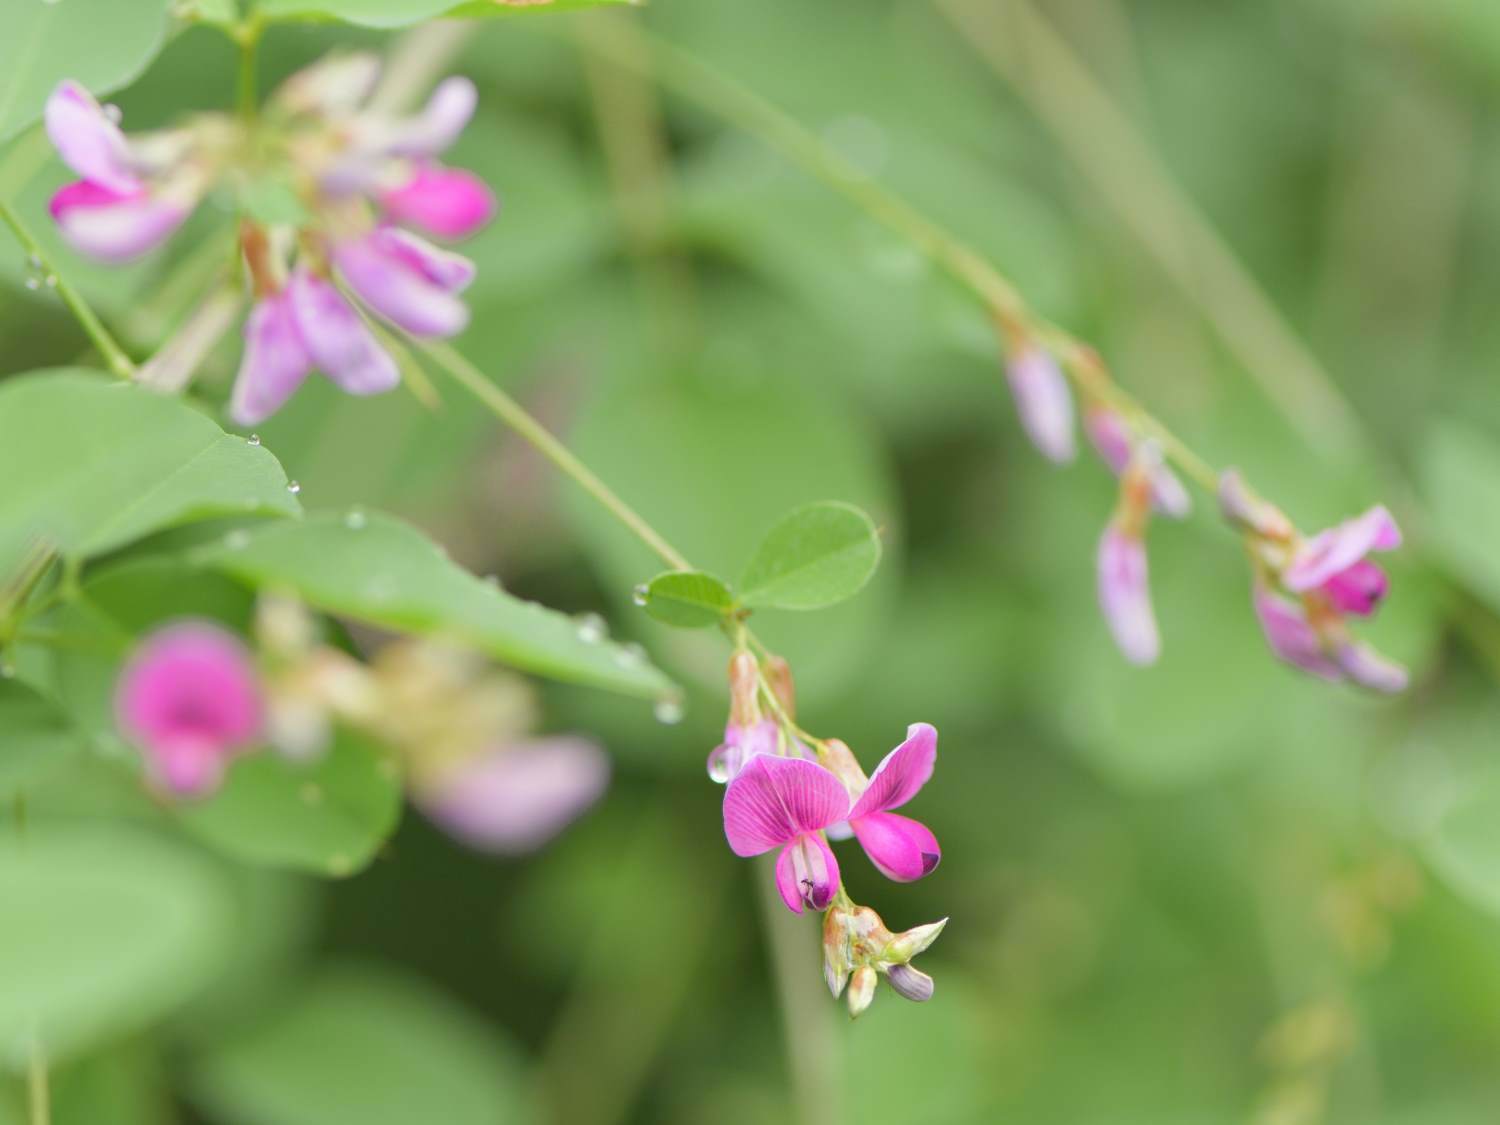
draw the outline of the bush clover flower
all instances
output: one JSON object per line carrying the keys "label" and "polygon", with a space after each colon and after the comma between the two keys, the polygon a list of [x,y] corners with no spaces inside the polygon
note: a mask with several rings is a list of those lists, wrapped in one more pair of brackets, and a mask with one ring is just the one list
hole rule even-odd
{"label": "bush clover flower", "polygon": [[1121,476],[1119,502],[1099,542],[1096,558],[1098,597],[1102,614],[1122,654],[1133,664],[1148,665],[1159,659],[1161,642],[1150,593],[1145,533],[1154,504],[1156,471],[1160,466],[1160,455],[1149,441],[1138,446]]}

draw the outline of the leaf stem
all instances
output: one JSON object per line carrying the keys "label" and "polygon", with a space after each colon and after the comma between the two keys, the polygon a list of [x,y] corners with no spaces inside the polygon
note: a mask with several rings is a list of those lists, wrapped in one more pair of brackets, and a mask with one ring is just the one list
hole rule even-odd
{"label": "leaf stem", "polygon": [[51,1105],[48,1070],[44,1051],[39,1041],[34,1041],[28,1058],[27,1073],[27,1081],[29,1112],[29,1125],[51,1125]]}
{"label": "leaf stem", "polygon": [[239,47],[239,57],[237,73],[237,105],[239,116],[246,124],[255,122],[258,112],[257,81],[257,51],[265,25],[264,17],[256,9],[243,21],[233,28],[232,37]]}
{"label": "leaf stem", "polygon": [[674,570],[691,570],[691,564],[655,528],[623,500],[544,426],[513,398],[493,383],[465,357],[448,343],[422,340],[419,345],[422,351],[447,372],[497,417],[585,490]]}
{"label": "leaf stem", "polygon": [[10,204],[0,199],[0,218],[11,231],[33,265],[38,266],[48,279],[55,279],[55,290],[94,345],[110,371],[120,378],[129,379],[134,377],[135,366],[79,293],[63,278],[47,259],[41,247]]}

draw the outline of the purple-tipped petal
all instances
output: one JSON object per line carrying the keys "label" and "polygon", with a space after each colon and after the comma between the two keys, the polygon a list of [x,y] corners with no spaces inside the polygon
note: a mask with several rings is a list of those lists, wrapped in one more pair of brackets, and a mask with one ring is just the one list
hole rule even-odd
{"label": "purple-tipped petal", "polygon": [[775,870],[777,888],[785,904],[793,913],[801,913],[805,906],[817,911],[827,909],[837,891],[841,881],[836,857],[825,841],[813,834],[803,834],[785,845],[778,857]]}
{"label": "purple-tipped petal", "polygon": [[153,777],[172,792],[186,795],[206,792],[216,786],[230,757],[259,738],[263,723],[263,705],[258,681],[250,654],[238,637],[208,622],[184,622],[159,629],[144,640],[130,657],[117,684],[115,701],[117,721],[124,735],[142,749]]}
{"label": "purple-tipped petal", "polygon": [[723,810],[726,838],[735,854],[745,857],[757,855],[846,818],[849,807],[847,792],[831,771],[800,758],[786,758],[763,754],[753,757],[726,789]]}
{"label": "purple-tipped petal", "polygon": [[925,1002],[931,999],[935,990],[935,984],[930,976],[906,963],[897,963],[889,967],[887,974],[889,982],[896,991],[906,999],[916,1002]]}
{"label": "purple-tipped petal", "polygon": [[300,266],[291,277],[286,292],[300,335],[314,364],[342,389],[353,395],[370,395],[386,392],[400,384],[400,373],[395,361],[379,343],[359,315],[330,281]]}
{"label": "purple-tipped petal", "polygon": [[1382,656],[1367,646],[1354,642],[1348,642],[1338,647],[1336,654],[1338,666],[1351,681],[1373,691],[1390,694],[1398,693],[1408,688],[1410,677],[1406,669]]}
{"label": "purple-tipped petal", "polygon": [[1387,575],[1379,566],[1367,560],[1360,560],[1336,574],[1322,585],[1320,589],[1338,609],[1346,613],[1362,616],[1371,615],[1387,593],[1389,582]]}
{"label": "purple-tipped petal", "polygon": [[113,263],[128,261],[154,249],[171,236],[187,217],[191,209],[178,203],[168,201],[139,187],[127,193],[117,192],[90,181],[78,181],[63,187],[52,198],[49,209],[64,239],[78,251],[91,257]]}
{"label": "purple-tipped petal", "polygon": [[452,76],[438,85],[420,115],[395,124],[385,150],[393,155],[412,157],[432,157],[444,151],[455,142],[472,117],[477,105],[477,90],[473,82],[461,76]]}
{"label": "purple-tipped petal", "polygon": [[726,724],[725,741],[709,755],[707,767],[710,778],[722,784],[733,780],[741,771],[749,760],[759,754],[777,754],[779,743],[777,727],[773,720],[762,720],[747,727],[732,723]]}
{"label": "purple-tipped petal", "polygon": [[1312,674],[1328,680],[1343,679],[1343,672],[1324,650],[1321,640],[1301,607],[1263,587],[1258,586],[1253,593],[1254,609],[1270,647],[1275,655],[1282,660]]}
{"label": "purple-tipped petal", "polygon": [[1056,463],[1070,462],[1076,457],[1073,401],[1066,377],[1052,356],[1037,347],[1025,347],[1007,363],[1007,376],[1022,424],[1035,447],[1045,456]]}
{"label": "purple-tipped petal", "polygon": [[849,820],[855,835],[873,864],[886,877],[899,882],[910,882],[921,878],[936,868],[941,858],[941,850],[933,833],[924,825],[913,819],[889,812],[877,812]]}
{"label": "purple-tipped petal", "polygon": [[555,836],[597,801],[607,787],[610,771],[608,757],[596,743],[583,737],[559,736],[497,747],[463,764],[418,800],[429,817],[457,839],[478,849],[499,854],[516,854],[534,850]]}
{"label": "purple-tipped petal", "polygon": [[245,350],[232,392],[229,413],[237,425],[247,426],[257,424],[275,413],[300,386],[312,368],[312,358],[303,339],[288,295],[283,292],[262,298],[253,308],[245,326]]}
{"label": "purple-tipped petal", "polygon": [[1399,529],[1387,509],[1378,505],[1359,516],[1315,535],[1304,544],[1281,577],[1288,590],[1300,593],[1319,587],[1364,558],[1372,550],[1387,551],[1399,547],[1402,541]]}
{"label": "purple-tipped petal", "polygon": [[884,758],[871,777],[868,786],[848,814],[849,821],[902,806],[913,798],[931,777],[934,770],[937,748],[937,731],[928,723],[914,723],[909,726],[907,738]]}
{"label": "purple-tipped petal", "polygon": [[1154,663],[1160,654],[1160,637],[1150,597],[1146,551],[1143,539],[1126,533],[1112,522],[1102,536],[1097,554],[1098,592],[1100,607],[1116,643],[1127,660],[1140,666]]}
{"label": "purple-tipped petal", "polygon": [[444,252],[414,236],[391,228],[381,228],[358,240],[343,243],[334,248],[333,259],[347,282],[370,308],[400,328],[416,336],[450,336],[462,331],[468,322],[469,310],[455,294],[473,279],[473,265],[465,258]]}
{"label": "purple-tipped petal", "polygon": [[410,179],[400,186],[381,194],[381,205],[388,219],[394,222],[415,227],[439,238],[457,240],[475,233],[493,217],[497,207],[494,194],[481,178],[470,172],[434,164],[423,164],[418,166]]}
{"label": "purple-tipped petal", "polygon": [[132,168],[128,145],[122,131],[106,114],[91,94],[75,81],[68,80],[58,84],[45,105],[44,120],[47,134],[62,160],[75,172],[86,180],[116,195],[132,195],[143,187]]}

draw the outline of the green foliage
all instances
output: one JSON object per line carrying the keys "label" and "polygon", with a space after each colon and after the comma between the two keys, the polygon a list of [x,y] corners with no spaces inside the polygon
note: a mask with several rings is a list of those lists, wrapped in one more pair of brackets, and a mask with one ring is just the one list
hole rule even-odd
{"label": "green foliage", "polygon": [[645,609],[655,619],[665,624],[681,628],[705,628],[721,623],[735,604],[733,595],[727,586],[714,575],[695,571],[670,571],[656,576],[645,587]]}
{"label": "green foliage", "polygon": [[855,595],[869,580],[878,565],[881,550],[878,532],[869,517],[853,505],[828,502],[811,504],[795,511],[766,532],[740,579],[743,601],[749,607],[809,610],[825,608]]}
{"label": "green foliage", "polygon": [[61,765],[78,749],[79,737],[62,711],[25,684],[11,680],[0,680],[0,729],[4,738],[0,745],[0,792],[23,787]]}
{"label": "green foliage", "polygon": [[473,19],[534,12],[565,11],[604,6],[631,5],[639,0],[259,0],[259,9],[272,19],[295,18],[337,20],[353,24],[378,28],[395,28],[409,26],[445,16]]}
{"label": "green foliage", "polygon": [[1422,454],[1422,490],[1430,516],[1430,531],[1453,571],[1494,606],[1500,606],[1500,493],[1494,485],[1500,478],[1500,442],[1471,425],[1450,421],[1433,424],[1426,433]]}
{"label": "green foliage", "polygon": [[326,967],[296,990],[271,1016],[203,1055],[195,1067],[196,1098],[226,1125],[409,1125],[439,1116],[445,1125],[490,1125],[525,1121],[524,1101],[509,1049],[492,1031],[457,1004],[420,980],[386,970],[349,964]]}
{"label": "green foliage", "polygon": [[108,551],[165,527],[217,515],[284,515],[300,511],[281,467],[269,452],[223,432],[213,421],[181,402],[81,370],[42,371],[8,381],[0,390],[0,478],[9,483],[0,499],[0,571],[15,563],[33,540],[42,539],[65,557],[80,558]]}
{"label": "green foliage", "polygon": [[311,762],[297,762],[271,751],[244,756],[233,764],[222,788],[208,799],[179,806],[175,814],[189,829],[233,858],[258,866],[281,867],[341,878],[363,869],[394,830],[401,811],[402,796],[397,766],[378,746],[341,730],[327,750]]}
{"label": "green foliage", "polygon": [[40,118],[46,99],[62,79],[75,79],[98,96],[119,88],[139,75],[163,44],[171,0],[41,0],[8,3],[0,43],[0,144]]}
{"label": "green foliage", "polygon": [[672,684],[643,658],[612,643],[597,639],[565,615],[517,598],[455,565],[442,549],[406,523],[381,514],[356,511],[238,529],[227,534],[220,542],[192,551],[192,560],[261,587],[287,589],[318,609],[387,628],[467,642],[523,671],[654,698],[668,692]]}

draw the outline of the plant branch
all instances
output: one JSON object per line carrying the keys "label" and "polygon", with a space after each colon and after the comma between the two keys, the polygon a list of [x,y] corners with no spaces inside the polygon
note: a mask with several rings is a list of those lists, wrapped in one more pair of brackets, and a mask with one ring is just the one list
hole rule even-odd
{"label": "plant branch", "polygon": [[32,264],[38,267],[50,281],[55,281],[55,290],[94,345],[110,371],[118,377],[127,379],[135,377],[135,366],[79,293],[54,269],[37,241],[8,202],[0,199],[0,218],[10,229]]}

